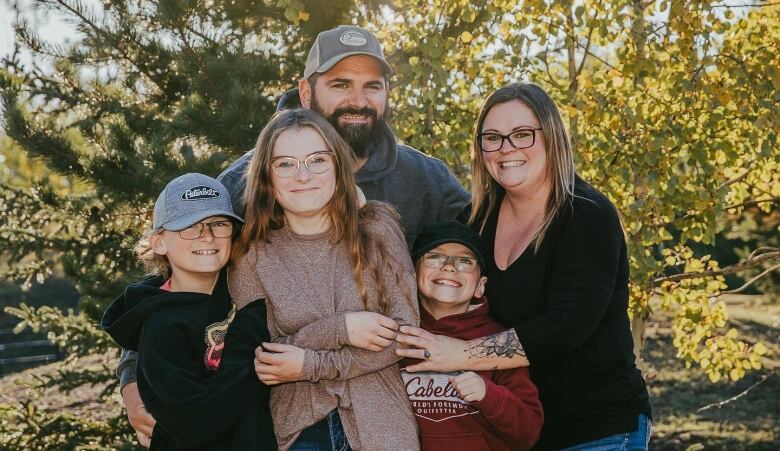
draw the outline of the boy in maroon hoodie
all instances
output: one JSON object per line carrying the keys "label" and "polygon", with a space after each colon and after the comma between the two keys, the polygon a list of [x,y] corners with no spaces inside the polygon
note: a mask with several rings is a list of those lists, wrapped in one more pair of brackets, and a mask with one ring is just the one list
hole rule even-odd
{"label": "boy in maroon hoodie", "polygon": [[[543,421],[543,413],[535,385],[531,382],[528,369],[524,368],[475,372],[470,371],[449,373],[427,372],[401,373],[419,426],[423,451],[483,450],[527,450],[537,442]],[[506,329],[488,315],[489,309],[487,300],[483,295],[487,278],[481,275],[486,262],[487,250],[481,238],[464,225],[451,221],[427,226],[417,237],[412,252],[416,267],[422,328],[432,333],[468,340],[500,332]]]}

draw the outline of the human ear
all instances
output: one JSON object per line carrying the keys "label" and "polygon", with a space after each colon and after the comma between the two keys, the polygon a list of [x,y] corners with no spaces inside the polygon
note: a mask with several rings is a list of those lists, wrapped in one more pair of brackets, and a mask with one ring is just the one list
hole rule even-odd
{"label": "human ear", "polygon": [[304,79],[300,79],[298,85],[299,95],[301,106],[307,109],[311,109],[311,104],[312,88],[308,80]]}
{"label": "human ear", "polygon": [[479,281],[475,290],[474,297],[477,298],[481,298],[484,294],[485,289],[485,285],[487,281],[487,277],[483,276],[481,277],[480,277]]}
{"label": "human ear", "polygon": [[162,232],[157,232],[152,234],[149,238],[150,247],[155,254],[162,255],[167,255],[167,249],[164,241],[162,238]]}

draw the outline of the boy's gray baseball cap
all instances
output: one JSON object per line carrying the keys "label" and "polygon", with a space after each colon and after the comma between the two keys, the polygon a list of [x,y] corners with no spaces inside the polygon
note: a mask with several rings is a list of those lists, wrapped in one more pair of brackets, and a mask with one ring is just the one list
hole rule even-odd
{"label": "boy's gray baseball cap", "polygon": [[349,25],[341,25],[336,28],[319,33],[309,53],[304,71],[304,78],[307,79],[315,73],[323,73],[329,70],[343,59],[355,55],[366,55],[375,58],[382,66],[385,74],[393,73],[391,68],[386,60],[380,43],[374,34],[360,27]]}
{"label": "boy's gray baseball cap", "polygon": [[208,176],[197,173],[187,173],[172,180],[159,195],[154,207],[153,224],[153,230],[163,229],[173,231],[182,230],[211,216],[225,216],[242,223],[242,219],[233,212],[227,188],[220,182]]}

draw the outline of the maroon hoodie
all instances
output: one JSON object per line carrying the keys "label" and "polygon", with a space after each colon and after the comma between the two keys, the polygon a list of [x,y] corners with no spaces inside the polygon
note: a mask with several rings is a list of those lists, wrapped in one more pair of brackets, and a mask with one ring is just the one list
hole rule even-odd
{"label": "maroon hoodie", "polygon": [[[527,450],[535,444],[539,436],[543,421],[543,413],[536,388],[530,379],[528,367],[513,369],[476,372],[486,381],[486,395],[482,401],[470,403],[461,399],[448,379],[459,373],[418,372],[414,373],[402,372],[408,395],[420,429],[422,451],[481,450]],[[437,320],[423,308],[420,309],[422,328],[432,333],[464,340],[470,340],[507,330],[488,315],[489,308],[486,298],[474,301],[478,306],[464,313],[447,316]],[[412,364],[412,360],[405,360],[401,366]]]}

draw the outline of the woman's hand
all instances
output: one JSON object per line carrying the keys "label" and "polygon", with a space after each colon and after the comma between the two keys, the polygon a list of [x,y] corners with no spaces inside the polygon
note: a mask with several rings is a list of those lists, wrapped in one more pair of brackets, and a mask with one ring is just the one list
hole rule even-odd
{"label": "woman's hand", "polygon": [[409,372],[428,371],[447,372],[465,369],[467,342],[441,335],[435,335],[420,328],[408,326],[401,326],[396,341],[413,348],[396,348],[396,354],[400,356],[422,360],[422,362],[408,366],[404,369]]}
{"label": "woman's hand", "polygon": [[369,312],[350,312],[345,315],[349,341],[350,345],[355,347],[377,352],[382,350],[390,345],[396,337],[399,325],[392,319],[377,313]]}
{"label": "woman's hand", "polygon": [[486,382],[481,376],[474,372],[468,371],[456,376],[449,378],[449,381],[456,390],[462,399],[469,402],[478,402],[483,400],[486,394]]}
{"label": "woman's hand", "polygon": [[283,383],[299,381],[303,367],[305,354],[305,350],[296,346],[276,343],[263,343],[262,346],[256,347],[254,367],[258,377],[265,385],[275,385]]}

